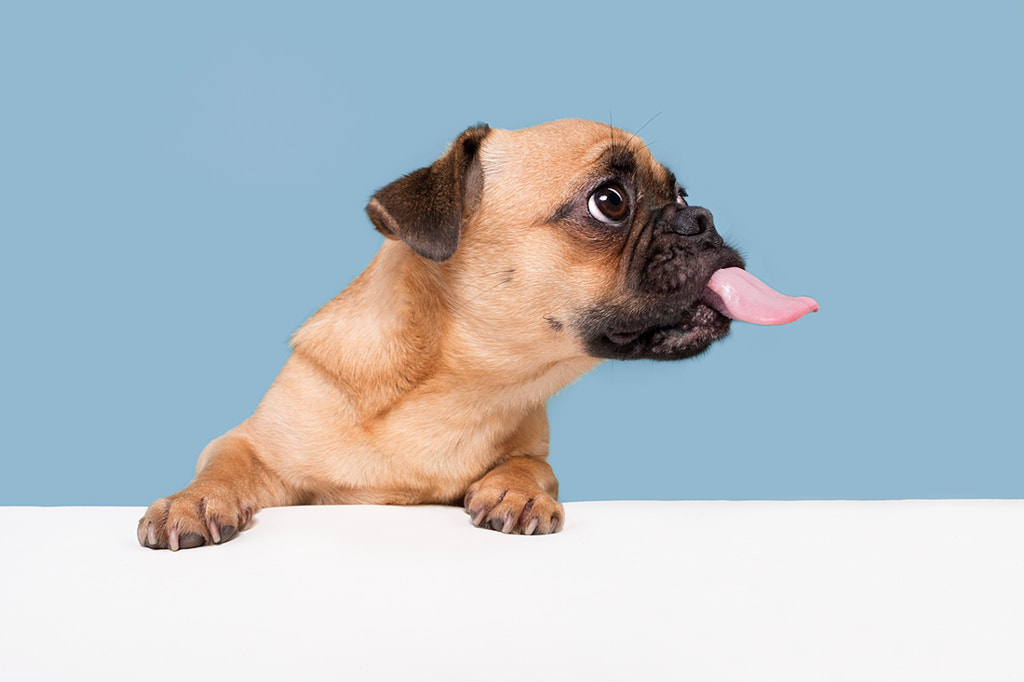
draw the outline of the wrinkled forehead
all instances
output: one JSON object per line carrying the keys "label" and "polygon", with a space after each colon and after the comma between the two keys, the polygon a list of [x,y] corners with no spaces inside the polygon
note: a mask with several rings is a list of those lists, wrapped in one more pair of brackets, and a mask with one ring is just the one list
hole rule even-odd
{"label": "wrinkled forehead", "polygon": [[595,182],[618,178],[632,178],[649,187],[665,187],[669,192],[675,187],[675,178],[669,170],[654,160],[645,143],[637,136],[620,129],[590,121],[568,120],[552,122],[517,131],[493,129],[484,142],[480,157],[485,178],[516,179],[524,185],[551,190],[559,186],[570,192],[578,191]]}

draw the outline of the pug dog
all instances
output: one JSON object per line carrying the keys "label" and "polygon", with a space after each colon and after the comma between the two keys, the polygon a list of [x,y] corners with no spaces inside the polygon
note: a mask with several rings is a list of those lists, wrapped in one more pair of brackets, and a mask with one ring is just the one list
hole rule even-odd
{"label": "pug dog", "polygon": [[463,131],[440,158],[378,190],[365,210],[385,239],[379,253],[349,287],[313,315],[292,337],[292,354],[252,416],[202,450],[193,480],[184,490],[153,502],[138,524],[137,538],[144,547],[176,550],[226,542],[245,530],[263,507],[309,504],[462,504],[474,526],[522,535],[558,533],[566,519],[550,463],[546,399],[604,359],[678,360],[698,355],[728,332],[732,318],[765,324],[784,324],[818,308],[814,300],[781,296],[745,272],[743,258],[720,238],[709,210],[688,204],[686,192],[636,135],[594,121],[564,120],[515,131],[476,126]]}

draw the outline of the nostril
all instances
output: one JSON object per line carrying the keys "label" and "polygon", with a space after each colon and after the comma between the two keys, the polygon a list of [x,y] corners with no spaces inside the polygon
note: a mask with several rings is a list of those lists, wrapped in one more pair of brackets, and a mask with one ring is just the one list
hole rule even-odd
{"label": "nostril", "polygon": [[698,233],[704,233],[714,229],[713,217],[710,211],[702,210],[702,213],[698,214],[697,221],[700,228]]}
{"label": "nostril", "polygon": [[673,231],[681,235],[688,236],[697,236],[714,230],[714,224],[713,217],[710,211],[702,207],[691,206],[682,209],[678,212],[673,220],[672,225]]}

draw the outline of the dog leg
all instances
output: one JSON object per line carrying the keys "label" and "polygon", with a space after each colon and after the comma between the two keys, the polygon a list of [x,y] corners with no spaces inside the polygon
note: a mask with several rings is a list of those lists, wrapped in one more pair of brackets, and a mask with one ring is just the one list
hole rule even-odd
{"label": "dog leg", "polygon": [[295,503],[278,477],[269,471],[255,455],[247,441],[239,436],[228,434],[210,443],[200,457],[201,468],[191,483],[179,492],[154,502],[140,520],[137,531],[138,541],[144,546],[156,549],[166,548],[176,550],[226,542],[250,525],[253,517],[261,508]]}
{"label": "dog leg", "polygon": [[560,531],[564,522],[564,508],[557,500],[558,483],[550,466],[544,459],[526,455],[518,455],[509,458],[488,472],[485,476],[470,487],[464,499],[464,507],[474,525],[510,533],[530,535],[554,533]]}

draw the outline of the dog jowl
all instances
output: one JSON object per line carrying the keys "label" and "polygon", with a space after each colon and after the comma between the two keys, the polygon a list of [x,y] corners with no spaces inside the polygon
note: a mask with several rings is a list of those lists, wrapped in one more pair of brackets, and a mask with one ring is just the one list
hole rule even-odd
{"label": "dog jowl", "polygon": [[365,271],[294,333],[291,356],[251,417],[208,445],[199,456],[194,480],[183,490],[153,503],[139,522],[137,539],[146,547],[178,549],[225,542],[244,530],[262,507],[301,504],[462,504],[474,525],[507,533],[544,534],[560,531],[566,519],[548,457],[547,398],[605,358],[679,360],[699,354],[727,333],[733,318],[767,325],[790,322],[818,307],[811,299],[783,297],[748,274],[738,253],[721,240],[709,210],[691,205],[671,172],[653,158],[640,138],[602,124],[568,119],[513,132],[478,125],[463,132],[439,159],[377,191],[366,208],[370,220],[387,239]]}

